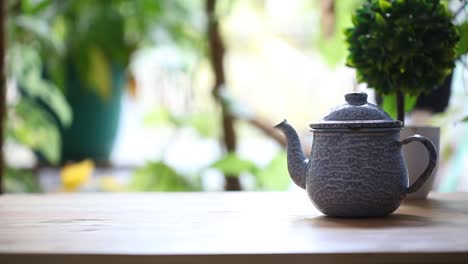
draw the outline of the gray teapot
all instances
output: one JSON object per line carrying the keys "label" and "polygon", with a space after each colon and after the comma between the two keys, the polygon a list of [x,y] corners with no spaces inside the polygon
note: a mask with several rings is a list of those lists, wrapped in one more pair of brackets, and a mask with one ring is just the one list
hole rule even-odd
{"label": "gray teapot", "polygon": [[[285,120],[274,127],[281,130],[287,139],[287,160],[289,173],[294,183],[306,190],[313,204],[323,213],[329,216],[340,217],[368,217],[389,215],[397,209],[406,195],[417,191],[430,176],[436,165],[437,159],[436,149],[430,140],[420,135],[415,135],[400,141],[399,133],[403,126],[402,122],[394,120],[378,106],[367,102],[367,93],[350,93],[345,95],[346,104],[332,109],[327,115],[318,122],[310,125],[313,136],[313,141],[310,159],[306,158],[302,150],[297,132]],[[414,141],[422,143],[429,153],[429,162],[425,170],[415,183],[409,186],[408,173],[401,146]]]}

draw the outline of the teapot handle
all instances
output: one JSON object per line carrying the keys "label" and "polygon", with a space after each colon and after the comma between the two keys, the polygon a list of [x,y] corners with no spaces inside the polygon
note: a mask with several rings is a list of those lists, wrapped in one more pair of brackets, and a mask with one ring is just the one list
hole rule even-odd
{"label": "teapot handle", "polygon": [[399,145],[404,145],[415,141],[419,142],[423,144],[427,150],[429,154],[429,163],[424,171],[419,177],[410,187],[405,190],[407,194],[417,192],[421,187],[428,179],[431,175],[437,163],[437,152],[433,143],[427,138],[423,136],[416,134],[401,141]]}

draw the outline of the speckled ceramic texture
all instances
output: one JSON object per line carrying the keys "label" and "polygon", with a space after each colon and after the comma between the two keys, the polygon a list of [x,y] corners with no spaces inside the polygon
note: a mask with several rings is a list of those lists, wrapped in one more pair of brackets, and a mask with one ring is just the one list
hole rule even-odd
{"label": "speckled ceramic texture", "polygon": [[318,122],[310,125],[312,129],[320,129],[359,128],[402,128],[402,122],[393,119],[384,111],[376,105],[367,102],[367,94],[363,93],[350,93],[345,95],[346,104],[333,108]]}
{"label": "speckled ceramic texture", "polygon": [[399,141],[399,131],[394,132],[372,133],[347,133],[325,132],[314,132],[314,138],[309,167],[306,178],[306,189],[310,198],[317,208],[323,213],[330,216],[347,217],[382,216],[390,214],[398,208],[401,202],[405,197],[408,184],[408,176]]}
{"label": "speckled ceramic texture", "polygon": [[[390,214],[396,210],[407,194],[417,192],[430,176],[436,165],[437,159],[437,153],[433,144],[426,138],[417,134],[399,141],[399,135],[402,123],[394,120],[380,108],[367,102],[367,95],[363,93],[350,93],[345,96],[346,104],[333,109],[319,122],[311,125],[314,137],[310,159],[307,159],[302,151],[299,138],[293,127],[285,120],[275,127],[281,130],[287,139],[287,153],[288,171],[295,184],[307,190],[310,199],[321,212],[329,216],[342,217],[361,217],[384,216]],[[408,174],[401,146],[415,141],[423,144],[429,154],[428,164],[425,170],[412,185],[408,187]]]}

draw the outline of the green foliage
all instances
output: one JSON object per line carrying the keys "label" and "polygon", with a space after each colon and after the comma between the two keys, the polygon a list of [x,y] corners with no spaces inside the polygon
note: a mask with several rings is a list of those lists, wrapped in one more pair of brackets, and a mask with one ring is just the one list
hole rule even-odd
{"label": "green foliage", "polygon": [[7,60],[7,64],[10,78],[14,78],[17,82],[25,97],[40,101],[47,105],[56,115],[63,126],[70,126],[72,119],[72,112],[66,100],[63,95],[55,84],[43,78],[42,75],[43,66],[38,52],[31,46],[20,44],[14,44],[8,49]]}
{"label": "green foliage", "polygon": [[144,167],[137,169],[134,173],[129,187],[131,191],[142,191],[146,192],[157,191],[201,191],[201,186],[199,182],[192,181],[187,177],[181,175],[168,165],[163,162],[159,161],[157,162],[148,162]]}
{"label": "green foliage", "polygon": [[176,120],[172,113],[166,108],[161,106],[157,106],[144,116],[143,121],[143,122],[145,126],[155,127],[166,126],[172,124],[178,124],[178,120]]}
{"label": "green foliage", "polygon": [[214,168],[227,175],[239,175],[243,173],[249,173],[255,178],[255,188],[259,190],[281,191],[286,189],[290,186],[290,182],[287,169],[284,165],[286,162],[286,153],[283,151],[277,154],[265,167],[260,167],[251,161],[242,158],[234,153],[230,153],[222,157],[217,161],[193,175],[184,175],[179,173],[173,168],[167,164],[161,161],[153,161],[147,162],[144,167],[137,169],[133,174],[128,189],[132,191],[202,191],[200,175],[205,169]]}
{"label": "green foliage", "polygon": [[452,22],[452,16],[448,9],[439,0],[367,0],[356,12],[352,19],[353,27],[346,30],[345,34],[349,52],[347,65],[356,68],[359,82],[365,82],[382,94],[390,94],[400,90],[406,94],[417,95],[423,92],[430,92],[443,82],[445,78],[453,69],[455,57],[455,46],[459,38],[457,31]]}
{"label": "green foliage", "polygon": [[290,179],[289,174],[285,165],[287,163],[287,159],[286,152],[282,151],[277,154],[270,162],[266,167],[258,171],[255,175],[256,176],[257,188],[262,190],[279,191],[283,191],[287,189],[290,185]]}
{"label": "green foliage", "polygon": [[[346,0],[344,1],[334,1],[335,9],[335,28],[334,33],[331,37],[327,38],[322,36],[316,37],[317,41],[317,46],[319,50],[321,55],[329,65],[334,66],[342,62],[346,55],[346,45],[344,40],[344,36],[341,34],[343,30],[351,25],[351,14],[350,10],[355,10],[364,0]],[[323,31],[319,33],[323,35]]]}
{"label": "green foliage", "polygon": [[460,25],[457,26],[458,30],[460,34],[460,40],[457,45],[456,48],[456,57],[458,58],[463,55],[467,53],[468,53],[468,21],[466,21]]}
{"label": "green foliage", "polygon": [[[50,12],[44,12],[50,4],[50,1],[12,1],[8,1],[9,14],[7,22],[8,46],[6,59],[7,71],[7,79],[15,80],[20,93],[19,100],[8,102],[8,117],[6,121],[6,140],[12,140],[41,154],[47,160],[53,164],[59,161],[61,141],[57,125],[52,115],[53,114],[57,117],[59,122],[65,127],[70,126],[72,119],[72,112],[66,100],[55,83],[45,79],[43,75],[45,68],[41,54],[46,53],[52,58],[57,57],[63,50],[63,45],[58,37],[50,32],[49,24]],[[50,111],[44,110],[44,104]]]}
{"label": "green foliage", "polygon": [[[17,102],[12,102],[8,107],[8,116],[6,124],[7,132],[6,136],[8,140],[12,140],[18,143],[42,154],[44,158],[55,165],[59,160],[61,145],[61,140],[59,131],[56,123],[51,114],[54,113],[64,127],[70,125],[72,118],[71,110],[63,95],[53,83],[42,78],[42,74],[43,66],[39,55],[33,46],[12,41],[8,50],[6,62],[8,70],[8,77],[17,81],[21,95]],[[45,110],[39,103],[47,106],[51,112]]]}
{"label": "green foliage", "polygon": [[15,141],[29,148],[42,154],[44,158],[53,164],[55,164],[59,161],[60,157],[61,141],[59,131],[54,122],[53,118],[48,112],[44,111],[42,107],[38,106],[35,102],[28,99],[22,99],[13,107],[9,113],[9,117],[6,122],[7,132],[7,138]]}
{"label": "green foliage", "polygon": [[284,165],[286,162],[286,153],[283,151],[277,154],[265,167],[260,167],[251,161],[244,159],[233,153],[229,153],[211,165],[210,167],[217,169],[226,175],[239,175],[243,173],[249,173],[254,176],[255,180],[256,189],[262,190],[279,191],[286,190],[290,184],[290,178],[287,169]]}
{"label": "green foliage", "polygon": [[163,37],[157,37],[160,44],[164,38],[175,41],[192,41],[195,35],[190,25],[185,23],[180,17],[189,18],[189,13],[181,1],[159,1],[149,0],[129,1],[125,0],[103,1],[86,0],[70,1],[55,4],[60,11],[57,15],[58,22],[64,21],[66,50],[65,55],[66,62],[75,64],[82,79],[92,87],[97,90],[102,97],[107,97],[111,94],[110,77],[110,65],[114,64],[125,67],[128,65],[131,56],[135,49],[146,43],[156,41],[154,37],[157,30]]}
{"label": "green foliage", "polygon": [[176,128],[187,127],[191,127],[195,129],[201,137],[208,138],[212,138],[218,135],[220,130],[217,121],[217,117],[216,113],[212,112],[198,113],[192,113],[189,115],[180,117],[173,114],[167,109],[161,106],[158,106],[144,116],[144,120],[143,121],[146,126],[157,127],[167,126],[170,125]]}
{"label": "green foliage", "polygon": [[41,43],[43,51],[57,55],[63,52],[64,47],[59,37],[55,34],[50,34],[51,30],[49,24],[45,19],[29,14],[20,14],[16,16],[9,18],[9,22],[12,23],[13,28],[11,33],[13,37],[17,40],[24,41],[33,41],[37,43]]}
{"label": "green foliage", "polygon": [[27,170],[7,168],[4,172],[4,187],[6,193],[39,193],[43,191],[40,186],[36,176],[32,172]]}
{"label": "green foliage", "polygon": [[201,137],[208,138],[212,138],[217,137],[220,133],[220,129],[217,118],[216,114],[213,112],[205,112],[207,113],[202,113],[194,114],[190,117],[188,118],[187,123],[189,125],[196,129],[198,133]]}
{"label": "green foliage", "polygon": [[9,11],[11,23],[14,27],[10,32],[12,38],[27,42],[34,42],[46,64],[47,74],[60,88],[65,90],[65,83],[68,68],[72,65],[78,73],[80,79],[86,86],[91,88],[103,99],[109,97],[112,92],[111,81],[111,65],[126,67],[134,50],[149,43],[177,43],[181,47],[195,47],[200,49],[201,35],[193,19],[193,9],[198,7],[199,1],[163,0],[164,1],[144,0],[133,1],[123,0],[106,0],[102,1],[88,0],[35,1],[27,0],[9,0]]}
{"label": "green foliage", "polygon": [[[396,95],[394,94],[391,94],[387,95],[382,95],[382,102],[381,106],[385,112],[389,114],[392,118],[396,119],[397,117],[397,104]],[[412,110],[415,105],[417,101],[418,96],[407,95],[405,98],[404,107],[404,111],[407,112]]]}
{"label": "green foliage", "polygon": [[243,159],[234,153],[229,153],[223,157],[219,160],[212,164],[211,167],[217,169],[226,175],[238,175],[246,172],[255,173],[258,169],[256,165],[251,161]]}

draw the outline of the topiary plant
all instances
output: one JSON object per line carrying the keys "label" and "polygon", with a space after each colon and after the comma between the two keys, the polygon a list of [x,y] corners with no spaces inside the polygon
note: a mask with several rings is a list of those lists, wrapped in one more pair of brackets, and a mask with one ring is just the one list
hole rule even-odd
{"label": "topiary plant", "polygon": [[357,9],[352,19],[353,27],[346,30],[345,32],[349,53],[347,60],[347,66],[356,68],[358,82],[365,82],[380,94],[396,94],[398,119],[404,122],[404,95],[418,95],[422,93],[427,93],[437,88],[451,72],[454,66],[455,56],[455,47],[460,37],[452,21],[452,15],[445,5],[438,0],[367,0],[361,7]]}

